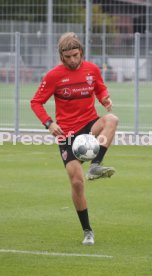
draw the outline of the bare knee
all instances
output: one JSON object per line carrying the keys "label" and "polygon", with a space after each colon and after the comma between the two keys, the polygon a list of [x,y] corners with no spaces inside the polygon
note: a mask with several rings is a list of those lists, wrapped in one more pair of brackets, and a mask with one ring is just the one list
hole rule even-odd
{"label": "bare knee", "polygon": [[113,114],[108,114],[103,117],[104,119],[105,124],[109,124],[113,126],[114,127],[116,127],[118,124],[119,120],[117,116]]}
{"label": "bare knee", "polygon": [[84,182],[83,178],[76,176],[74,176],[71,180],[72,189],[74,193],[75,193],[79,196],[81,196],[84,192]]}

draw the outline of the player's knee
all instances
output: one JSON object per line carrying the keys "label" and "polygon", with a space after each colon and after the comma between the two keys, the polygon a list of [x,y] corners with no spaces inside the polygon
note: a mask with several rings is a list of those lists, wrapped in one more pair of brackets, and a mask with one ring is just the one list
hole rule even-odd
{"label": "player's knee", "polygon": [[75,192],[76,193],[79,195],[83,193],[84,191],[84,182],[83,178],[79,177],[74,177],[72,180],[72,188]]}
{"label": "player's knee", "polygon": [[105,117],[105,123],[110,123],[111,125],[116,126],[118,125],[119,120],[117,116],[113,114],[107,114]]}

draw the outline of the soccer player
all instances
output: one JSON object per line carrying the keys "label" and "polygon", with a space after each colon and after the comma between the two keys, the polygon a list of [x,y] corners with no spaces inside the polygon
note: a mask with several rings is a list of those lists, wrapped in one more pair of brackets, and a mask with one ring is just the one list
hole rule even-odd
{"label": "soccer player", "polygon": [[[49,130],[52,135],[56,137],[59,136],[65,137],[64,144],[63,141],[59,142],[60,153],[70,180],[72,193],[72,199],[84,232],[84,238],[81,244],[88,245],[94,245],[94,235],[89,220],[87,205],[84,188],[84,176],[81,162],[77,160],[72,151],[72,142],[77,135],[91,132],[94,136],[103,138],[104,144],[101,143],[100,150],[96,158],[92,161],[86,177],[91,180],[101,177],[101,178],[110,177],[114,174],[115,170],[111,167],[104,167],[100,165],[108,148],[112,142],[116,129],[118,121],[117,117],[111,113],[109,113],[101,117],[97,113],[95,106],[95,96],[108,112],[110,112],[112,108],[112,103],[110,96],[101,76],[99,68],[94,64],[84,60],[84,51],[81,41],[75,33],[71,32],[62,35],[59,40],[58,47],[61,63],[46,74],[43,79],[36,93],[31,101],[31,107],[44,126]],[[53,121],[51,117],[43,106],[53,94],[56,108],[56,121]]]}

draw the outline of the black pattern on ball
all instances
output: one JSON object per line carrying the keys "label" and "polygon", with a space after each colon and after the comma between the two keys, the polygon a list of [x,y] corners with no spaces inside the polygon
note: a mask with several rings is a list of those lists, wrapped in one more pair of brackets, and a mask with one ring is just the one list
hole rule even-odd
{"label": "black pattern on ball", "polygon": [[86,154],[87,150],[87,147],[83,145],[82,145],[80,146],[79,146],[78,150],[79,154],[83,154],[81,155]]}
{"label": "black pattern on ball", "polygon": [[99,146],[97,144],[93,149],[94,154],[98,154],[99,150]]}

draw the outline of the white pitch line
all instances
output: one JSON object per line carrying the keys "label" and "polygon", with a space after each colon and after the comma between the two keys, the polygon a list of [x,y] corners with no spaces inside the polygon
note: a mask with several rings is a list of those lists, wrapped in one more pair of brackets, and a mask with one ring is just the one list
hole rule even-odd
{"label": "white pitch line", "polygon": [[43,255],[50,256],[67,257],[85,257],[102,258],[113,258],[113,256],[106,255],[94,254],[88,254],[72,253],[62,253],[56,252],[40,251],[36,251],[20,250],[14,250],[4,249],[0,249],[0,253],[11,253],[20,254],[37,255]]}

